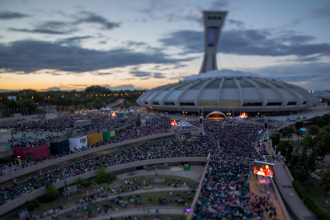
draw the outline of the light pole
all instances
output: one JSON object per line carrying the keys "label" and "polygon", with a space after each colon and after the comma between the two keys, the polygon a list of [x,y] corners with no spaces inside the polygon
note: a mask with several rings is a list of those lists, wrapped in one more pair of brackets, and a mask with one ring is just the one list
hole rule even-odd
{"label": "light pole", "polygon": [[287,159],[287,154],[288,148],[286,148],[286,161]]}

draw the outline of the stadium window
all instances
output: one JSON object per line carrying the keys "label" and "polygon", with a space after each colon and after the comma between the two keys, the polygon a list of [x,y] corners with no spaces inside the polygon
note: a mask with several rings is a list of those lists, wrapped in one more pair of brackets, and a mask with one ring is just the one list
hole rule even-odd
{"label": "stadium window", "polygon": [[194,103],[190,103],[180,102],[180,106],[195,106],[195,104]]}
{"label": "stadium window", "polygon": [[173,106],[175,106],[175,103],[173,102],[165,102],[164,105]]}
{"label": "stadium window", "polygon": [[288,102],[287,106],[297,105],[296,104],[296,102]]}
{"label": "stadium window", "polygon": [[280,102],[271,102],[267,103],[267,106],[280,106],[283,104]]}
{"label": "stadium window", "polygon": [[244,101],[243,106],[262,106],[262,103],[258,102],[257,103],[251,102],[245,102]]}
{"label": "stadium window", "polygon": [[153,102],[153,105],[159,105],[159,102]]}

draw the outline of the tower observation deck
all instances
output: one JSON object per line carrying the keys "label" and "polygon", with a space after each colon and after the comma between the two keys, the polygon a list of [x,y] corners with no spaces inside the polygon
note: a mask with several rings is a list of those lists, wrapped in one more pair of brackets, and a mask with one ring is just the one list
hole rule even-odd
{"label": "tower observation deck", "polygon": [[202,65],[200,72],[200,74],[205,73],[212,70],[217,70],[216,54],[217,54],[218,43],[221,32],[227,13],[226,11],[221,12],[217,11],[203,11],[205,34],[204,46],[205,50],[204,53],[204,57]]}

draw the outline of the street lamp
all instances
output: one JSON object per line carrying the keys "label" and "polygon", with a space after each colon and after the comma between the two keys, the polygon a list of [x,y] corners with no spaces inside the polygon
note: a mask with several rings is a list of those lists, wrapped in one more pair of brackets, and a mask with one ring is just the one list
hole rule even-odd
{"label": "street lamp", "polygon": [[287,154],[288,148],[286,148],[286,161],[287,159]]}

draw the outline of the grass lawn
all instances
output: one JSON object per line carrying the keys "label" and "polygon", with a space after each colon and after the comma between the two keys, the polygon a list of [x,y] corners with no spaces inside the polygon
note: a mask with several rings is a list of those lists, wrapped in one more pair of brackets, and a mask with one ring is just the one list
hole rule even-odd
{"label": "grass lawn", "polygon": [[[330,216],[330,194],[328,191],[328,195],[326,195],[323,193],[321,193],[321,189],[319,185],[320,180],[318,179],[314,179],[310,178],[307,182],[301,182],[302,186],[306,189],[310,189],[312,191],[307,192],[308,194],[319,207],[321,209],[329,216]],[[312,181],[315,185],[313,186],[308,185],[308,181]],[[329,203],[326,203],[326,200],[329,201]]]}
{"label": "grass lawn", "polygon": [[[195,181],[194,180],[182,177],[167,175],[165,175],[165,177],[162,175],[147,175],[149,176],[145,176],[145,181],[146,183],[150,183],[155,186],[159,187],[160,185],[164,185],[164,183],[159,183],[153,182],[155,177],[156,178],[162,179],[163,176],[167,182],[169,182],[173,183],[173,179],[174,179],[176,183],[179,177],[181,179],[181,183],[199,183]],[[129,178],[121,179],[122,180],[118,179],[113,180],[111,185],[116,189],[119,189],[122,185],[124,189],[125,188],[135,186],[142,186],[143,184],[143,176],[140,180],[139,177],[127,177]],[[98,188],[105,187],[106,189],[110,186],[106,183],[102,183],[104,184],[100,184],[95,188]],[[123,183],[126,181],[134,182],[133,185]],[[136,179],[137,181],[135,182],[132,180]],[[89,189],[90,190],[91,190],[90,186]],[[88,190],[88,187],[87,189],[84,190]]]}
{"label": "grass lawn", "polygon": [[[56,200],[51,202],[45,203],[41,203],[38,211],[29,212],[32,214],[39,214],[50,210],[55,208],[59,206],[70,205],[76,202],[75,200],[83,197],[82,194],[74,193],[70,195],[73,199],[69,200],[64,197],[59,199],[61,201]],[[121,180],[116,178],[113,182],[112,180],[112,186],[116,189],[120,189],[122,185],[124,189],[125,188],[135,186],[143,186],[142,177],[139,182],[139,177],[130,177]],[[166,199],[170,199],[174,200],[174,196],[166,195],[169,192],[152,192],[150,196],[153,199],[153,203],[148,200],[149,196],[147,195],[150,193],[145,193],[141,194],[142,198],[141,202],[148,206],[154,204],[158,204],[158,198],[165,195]],[[164,178],[169,182],[173,182],[174,178],[176,183],[179,177],[182,183],[198,183],[195,181],[187,178],[169,175],[165,175]],[[160,185],[164,185],[164,183],[153,183],[154,178],[162,178],[162,175],[152,175],[148,176],[144,176],[147,184],[151,179],[153,187],[159,187]],[[85,187],[84,190],[86,191],[88,190],[90,194],[96,189],[100,189],[103,186],[106,190],[109,186],[106,182],[98,185],[93,188],[89,187]],[[133,181],[134,178],[138,180],[132,185],[123,183],[126,181]],[[186,200],[189,197],[194,196],[193,192],[192,195],[186,196]],[[180,190],[180,188],[168,188],[175,190]],[[172,202],[173,205],[177,203]],[[128,205],[132,208],[133,206]],[[182,190],[181,193],[182,195]]]}
{"label": "grass lawn", "polygon": [[[162,220],[185,220],[187,217],[184,215],[153,215],[147,216],[141,215],[137,217],[141,218],[139,219],[142,220],[155,220],[153,219],[158,218]],[[120,218],[115,218],[115,220],[122,220],[122,217],[118,217]]]}
{"label": "grass lawn", "polygon": [[[190,206],[194,198],[195,194],[188,191],[182,192],[184,191],[172,191],[172,195],[168,192],[154,192],[139,194],[139,198],[137,195],[132,195],[132,197],[118,195],[118,197],[101,201],[95,201],[92,205],[86,204],[82,205],[88,207],[88,211],[92,213],[92,215],[96,214],[98,206],[100,208],[99,213],[105,210],[105,205],[111,208],[115,211],[121,210],[123,211],[128,208],[136,208],[135,201],[140,201],[142,204],[142,210],[147,210],[148,207],[155,207],[172,206],[185,207],[185,203]],[[69,211],[60,215],[61,217],[65,217],[68,214],[70,214],[72,218],[74,215],[72,211],[72,207],[67,209],[71,211]],[[87,211],[82,210],[84,209],[79,209],[76,216],[86,215]],[[166,204],[159,204],[158,200],[162,197],[166,198]],[[176,198],[180,199],[184,198],[186,202],[182,203],[178,203],[174,201]],[[126,203],[126,207],[116,204],[116,200]],[[174,195],[178,193],[178,197]],[[150,201],[150,197],[152,200],[154,201]],[[169,201],[171,198],[172,202]]]}

